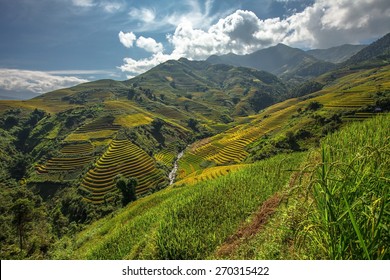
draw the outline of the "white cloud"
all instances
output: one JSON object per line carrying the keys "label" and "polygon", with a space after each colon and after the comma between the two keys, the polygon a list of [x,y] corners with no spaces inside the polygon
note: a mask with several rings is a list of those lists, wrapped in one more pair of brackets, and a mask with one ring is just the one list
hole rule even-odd
{"label": "white cloud", "polygon": [[142,36],[141,36],[137,39],[136,43],[137,47],[141,48],[149,52],[154,53],[162,52],[163,50],[163,46],[161,43],[157,43],[153,38],[146,38]]}
{"label": "white cloud", "polygon": [[71,0],[71,1],[74,6],[83,8],[88,11],[92,8],[102,9],[103,11],[107,13],[112,14],[116,12],[122,11],[126,6],[125,2],[122,1],[124,0],[112,0],[114,1],[106,0]]}
{"label": "white cloud", "polygon": [[6,90],[15,91],[30,91],[36,93],[43,93],[51,91],[62,88],[73,86],[81,83],[88,82],[88,80],[82,79],[72,76],[59,76],[53,75],[49,73],[40,71],[21,70],[15,69],[8,69],[0,68],[0,87]]}
{"label": "white cloud", "polygon": [[312,6],[308,7],[303,11],[288,18],[290,33],[286,38],[285,42],[291,44],[302,45],[306,45],[310,47],[320,47],[324,48],[345,43],[358,43],[362,40],[377,37],[389,32],[390,22],[390,6],[387,0],[339,0],[335,1],[317,0]]}
{"label": "white cloud", "polygon": [[157,65],[167,61],[171,59],[176,59],[180,58],[173,55],[162,54],[162,52],[153,54],[150,58],[141,59],[139,60],[135,60],[131,58],[124,58],[124,65],[123,65],[118,68],[124,72],[127,72],[133,74],[129,76],[137,75],[146,71],[156,66]]}
{"label": "white cloud", "polygon": [[80,7],[92,7],[96,5],[94,2],[94,0],[72,0],[73,5]]}
{"label": "white cloud", "polygon": [[141,21],[145,23],[153,23],[156,17],[155,11],[151,9],[145,8],[137,9],[139,8],[132,8],[129,13],[129,14],[133,20],[137,20]]}
{"label": "white cloud", "polygon": [[[164,7],[159,6],[158,9],[150,8],[132,8],[129,13],[131,21],[137,22],[135,29],[132,31],[141,32],[146,32],[168,30],[172,30],[172,28],[176,28],[178,24],[188,21],[196,28],[200,28],[205,29],[222,17],[232,13],[235,9],[225,10],[221,12],[212,11],[214,0],[198,1],[200,0],[183,0],[185,1],[176,2],[172,1],[172,3],[168,4]],[[173,9],[181,12],[167,13]],[[155,13],[157,9],[159,13]]]}
{"label": "white cloud", "polygon": [[119,37],[120,42],[127,48],[131,48],[132,47],[134,42],[136,39],[136,37],[133,32],[125,33],[121,31],[120,31],[118,35]]}
{"label": "white cloud", "polygon": [[124,58],[124,64],[119,68],[125,72],[129,72],[134,75],[139,74],[169,59],[177,59],[181,57],[198,60],[204,59],[213,54],[225,54],[231,52],[238,54],[245,54],[280,43],[284,43],[291,46],[310,48],[325,48],[346,43],[358,43],[364,40],[377,38],[389,32],[390,22],[390,6],[387,0],[317,0],[310,6],[306,7],[303,11],[282,19],[278,18],[260,19],[251,11],[238,10],[206,28],[206,24],[199,23],[198,19],[206,18],[205,14],[210,13],[212,1],[208,1],[204,13],[196,0],[187,0],[187,4],[193,8],[195,17],[182,18],[174,14],[164,19],[176,24],[175,33],[167,35],[168,41],[173,50],[170,54],[164,54],[155,49],[156,53],[150,57],[139,60],[135,60],[131,58]]}
{"label": "white cloud", "polygon": [[46,71],[44,72],[50,74],[55,75],[108,75],[115,74],[111,71],[103,70],[53,70],[51,71]]}
{"label": "white cloud", "polygon": [[124,8],[124,4],[119,2],[102,2],[100,5],[103,9],[105,12],[110,13],[114,13],[119,11],[123,9]]}

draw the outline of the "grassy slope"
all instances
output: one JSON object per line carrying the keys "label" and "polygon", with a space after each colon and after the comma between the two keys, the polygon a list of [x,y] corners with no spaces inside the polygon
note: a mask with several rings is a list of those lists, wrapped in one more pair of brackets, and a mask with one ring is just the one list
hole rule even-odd
{"label": "grassy slope", "polygon": [[[321,150],[316,150],[309,154],[299,153],[278,156],[249,165],[222,177],[191,185],[170,188],[137,201],[113,216],[98,221],[76,236],[74,240],[63,240],[54,256],[58,258],[85,259],[155,259],[260,258],[280,259],[293,258],[365,258],[357,232],[352,223],[347,208],[342,202],[345,195],[349,201],[350,209],[368,247],[372,253],[371,258],[389,257],[389,252],[387,247],[389,219],[388,180],[390,116],[386,115],[364,122],[351,125],[339,132],[326,138],[323,142],[324,149],[334,151],[327,155],[327,161],[321,165]],[[328,186],[334,190],[332,199],[337,199],[337,203],[332,203],[339,216],[337,221],[330,222],[340,231],[333,235],[334,240],[327,239],[329,235],[328,228],[321,217],[325,213],[317,199],[323,192],[312,192],[320,181],[322,167],[326,168],[330,184],[335,181],[338,186]],[[284,201],[273,216],[269,214],[258,228],[249,235],[244,234],[250,229],[256,213],[263,211],[261,206],[276,197],[282,197]],[[332,245],[329,241],[333,242],[337,245],[346,245],[338,257],[328,254]],[[228,246],[236,236],[245,236],[232,246]],[[345,165],[349,167],[342,170],[333,167]],[[348,139],[355,139],[353,145]]]}
{"label": "grassy slope", "polygon": [[388,244],[390,238],[388,229],[390,224],[389,182],[390,176],[388,167],[390,163],[389,129],[390,125],[390,114],[359,123],[353,123],[342,130],[326,137],[322,142],[322,148],[314,151],[310,154],[303,170],[309,173],[302,173],[296,183],[295,190],[290,194],[288,202],[281,204],[274,215],[263,228],[254,235],[246,239],[226,255],[215,255],[216,258],[245,259],[388,259],[390,255]]}
{"label": "grassy slope", "polygon": [[[179,178],[182,179],[208,166],[223,165],[242,162],[251,152],[255,152],[261,144],[263,137],[267,137],[268,142],[272,141],[277,142],[284,138],[288,132],[295,133],[300,130],[311,130],[312,134],[317,134],[318,138],[327,133],[328,128],[325,123],[320,123],[314,118],[331,118],[336,115],[340,116],[340,121],[346,122],[368,118],[373,116],[373,109],[368,107],[375,106],[375,102],[381,97],[380,93],[384,91],[384,96],[389,98],[390,86],[390,66],[350,73],[346,73],[328,86],[317,92],[305,97],[290,99],[267,108],[260,113],[237,121],[243,123],[205,140],[195,143],[188,149],[188,153],[181,159],[179,166]],[[319,102],[323,107],[313,112],[306,109],[311,102]],[[303,149],[312,145],[306,140],[301,143]]]}
{"label": "grassy slope", "polygon": [[[122,210],[113,217],[102,219],[77,236],[73,246],[67,249],[64,255],[55,255],[60,258],[115,259],[131,258],[176,259],[199,259],[206,258],[230,235],[236,230],[239,225],[255,211],[257,207],[274,193],[283,190],[287,184],[293,168],[301,162],[304,154],[281,155],[271,159],[248,166],[222,177],[191,185],[170,188],[141,199]],[[58,253],[62,250],[60,244]]]}

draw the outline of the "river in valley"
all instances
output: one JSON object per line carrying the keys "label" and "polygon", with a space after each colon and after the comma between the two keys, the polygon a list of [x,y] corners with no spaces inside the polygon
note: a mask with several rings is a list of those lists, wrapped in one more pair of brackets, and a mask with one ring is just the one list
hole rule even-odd
{"label": "river in valley", "polygon": [[178,169],[178,162],[184,154],[184,150],[182,151],[178,154],[176,159],[174,163],[173,169],[171,171],[168,176],[169,177],[170,185],[172,185],[174,183]]}

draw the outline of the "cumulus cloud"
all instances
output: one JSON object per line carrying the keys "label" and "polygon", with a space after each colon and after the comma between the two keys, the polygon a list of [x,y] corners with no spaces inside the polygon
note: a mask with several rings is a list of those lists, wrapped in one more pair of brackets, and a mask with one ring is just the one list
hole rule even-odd
{"label": "cumulus cloud", "polygon": [[120,42],[127,48],[131,48],[133,46],[134,42],[136,39],[136,37],[133,32],[125,33],[121,31],[120,31],[118,35],[119,37]]}
{"label": "cumulus cloud", "polygon": [[179,58],[171,54],[169,55],[160,52],[154,54],[149,58],[142,59],[138,60],[135,60],[131,58],[124,58],[124,65],[123,65],[118,68],[124,72],[126,72],[131,73],[130,77],[133,77],[138,74],[143,73],[159,64],[160,64],[167,61],[171,59],[177,59]]}
{"label": "cumulus cloud", "polygon": [[39,94],[55,90],[62,88],[70,87],[81,83],[88,82],[88,80],[82,79],[72,76],[57,76],[46,72],[25,70],[11,69],[6,69],[2,68],[4,69],[0,69],[0,88],[10,91],[30,91]]}
{"label": "cumulus cloud", "polygon": [[[191,18],[178,20],[174,33],[166,35],[173,50],[169,55],[161,53],[162,47],[155,48],[151,57],[138,60],[130,58],[125,58],[120,70],[134,74],[139,74],[169,59],[176,59],[183,57],[196,60],[204,59],[213,54],[225,54],[231,52],[238,54],[246,54],[263,48],[282,43],[292,46],[308,48],[325,48],[346,43],[358,43],[364,40],[377,38],[389,32],[390,22],[390,6],[387,0],[337,0],[333,1],[323,0],[317,0],[303,10],[285,18],[277,18],[261,19],[252,11],[238,10],[223,18],[214,24],[210,24],[206,29],[196,26]],[[196,7],[197,1],[186,1]],[[208,1],[208,10],[213,1]]]}
{"label": "cumulus cloud", "polygon": [[343,0],[333,1],[317,0],[312,6],[308,7],[303,11],[288,18],[289,28],[290,35],[286,37],[284,42],[288,44],[292,44],[300,46],[317,47],[325,48],[344,43],[358,43],[362,40],[369,38],[374,38],[383,35],[389,31],[390,23],[390,6],[387,0],[360,0],[356,1],[350,0]]}
{"label": "cumulus cloud", "polygon": [[146,38],[142,36],[141,36],[137,39],[136,43],[137,47],[141,48],[149,52],[154,53],[162,52],[163,50],[163,46],[161,43],[157,43],[153,38]]}
{"label": "cumulus cloud", "polygon": [[146,38],[142,36],[141,36],[137,39],[136,35],[133,32],[125,33],[121,31],[118,34],[120,42],[127,48],[129,48],[133,47],[134,43],[135,42],[136,42],[136,46],[143,49],[147,51],[147,52],[154,53],[162,52],[163,50],[163,45],[160,43],[156,42],[156,40],[150,37]]}

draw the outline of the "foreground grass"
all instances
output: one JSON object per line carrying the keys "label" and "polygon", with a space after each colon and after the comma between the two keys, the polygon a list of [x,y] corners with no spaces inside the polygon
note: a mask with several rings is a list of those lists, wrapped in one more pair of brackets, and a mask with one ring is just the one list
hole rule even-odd
{"label": "foreground grass", "polygon": [[212,256],[217,247],[223,243],[228,236],[232,235],[243,222],[267,199],[276,192],[281,190],[287,185],[293,169],[302,161],[304,154],[278,155],[277,157],[253,164],[243,169],[215,179],[189,186],[168,189],[152,195],[133,203],[113,217],[109,217],[99,221],[80,234],[76,236],[74,240],[64,238],[58,246],[58,250],[53,254],[53,258],[88,259],[206,259]]}
{"label": "foreground grass", "polygon": [[330,259],[386,259],[390,258],[389,246],[390,242],[390,201],[389,197],[390,187],[390,115],[375,118],[363,123],[356,123],[339,132],[325,138],[322,143],[320,163],[315,166],[309,186],[309,193],[313,202],[311,210],[300,236],[319,248],[323,255]]}
{"label": "foreground grass", "polygon": [[[221,258],[239,259],[390,259],[390,253],[389,247],[390,241],[390,201],[389,197],[390,185],[390,115],[378,117],[364,122],[351,124],[340,131],[325,138],[322,142],[321,148],[313,151],[308,155],[307,161],[301,168],[301,173],[286,201],[280,205],[275,213],[264,227],[253,237],[243,242],[230,254]],[[217,254],[216,258],[222,257]]]}

